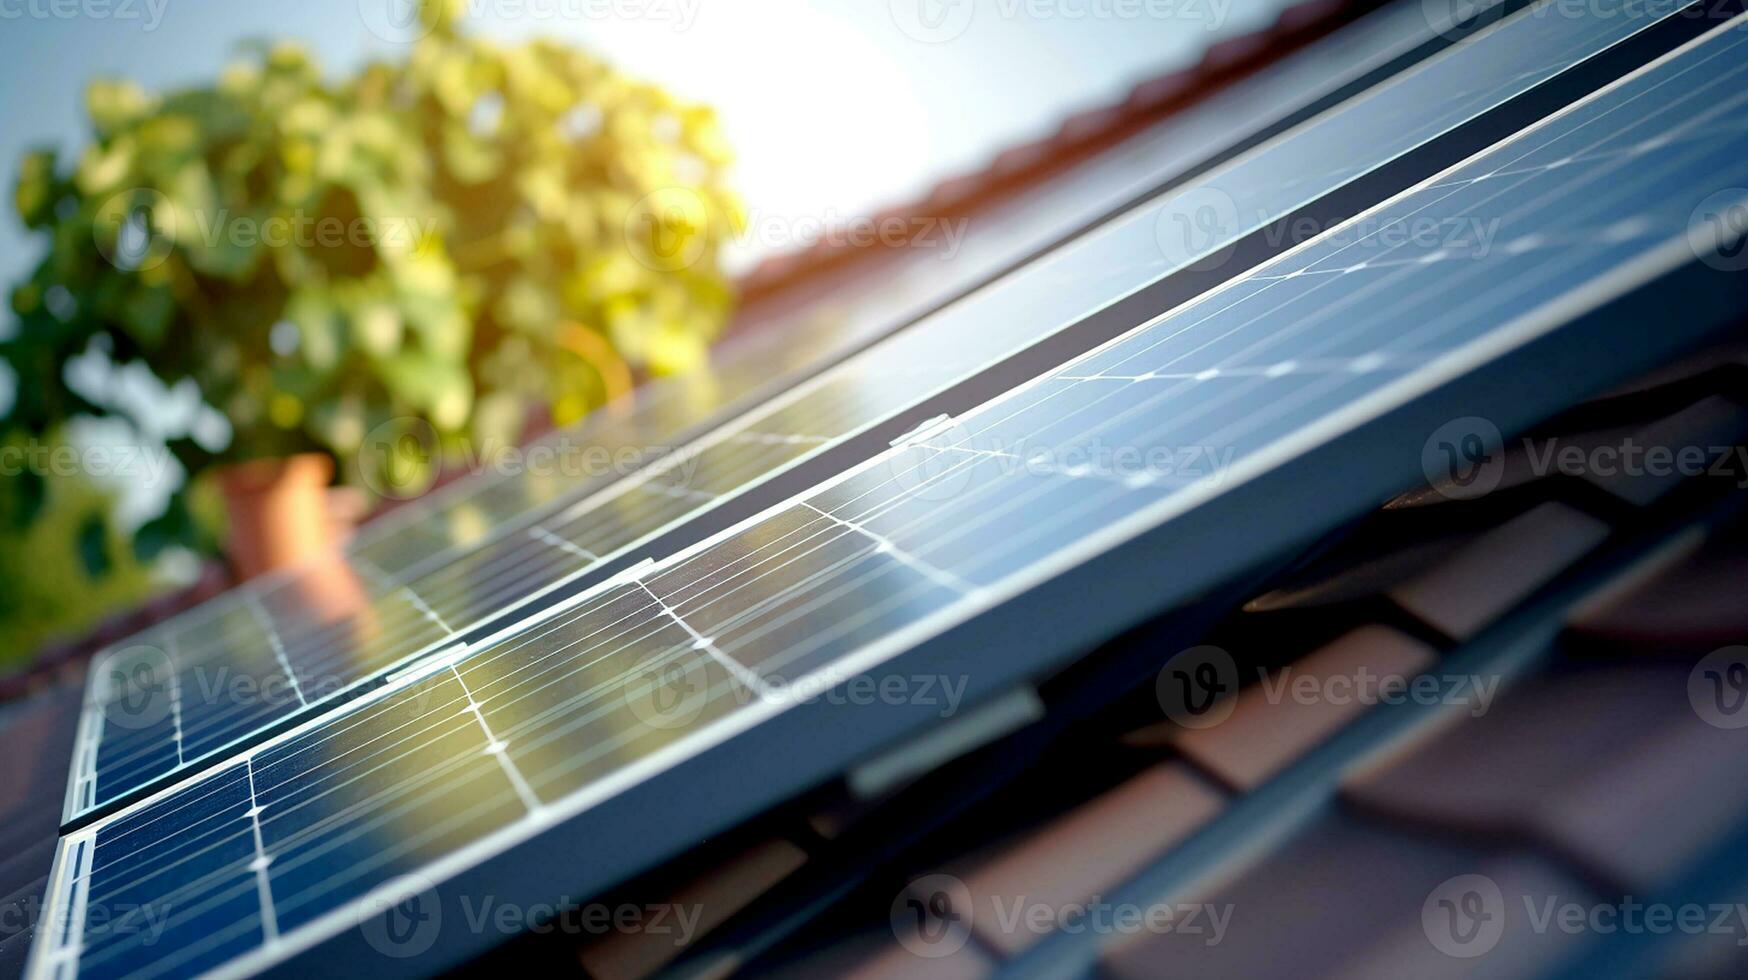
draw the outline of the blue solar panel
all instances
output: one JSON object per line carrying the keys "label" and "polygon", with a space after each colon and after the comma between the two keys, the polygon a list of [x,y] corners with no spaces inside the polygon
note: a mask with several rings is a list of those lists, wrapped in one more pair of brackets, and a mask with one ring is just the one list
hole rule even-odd
{"label": "blue solar panel", "polygon": [[[542,849],[536,836],[661,779],[670,769],[792,716],[821,727],[806,752],[852,763],[858,714],[796,711],[823,685],[838,685],[1185,514],[1448,382],[1570,328],[1573,317],[1652,275],[1712,257],[1689,236],[1699,206],[1722,190],[1748,197],[1748,18],[1743,18],[1276,260],[819,487],[657,566],[626,574],[481,650],[423,662],[385,691],[63,840],[50,901],[80,911],[67,934],[39,945],[36,974],[123,972],[151,977],[224,961],[229,968],[266,966],[370,920],[360,898],[399,881],[436,883],[532,849],[542,895],[614,880],[620,851],[661,854],[726,814],[683,813],[686,785],[668,787],[676,812],[647,811],[639,832],[604,842],[573,836],[570,852]],[[114,934],[121,899],[166,911],[163,927],[198,940],[165,947]],[[1079,634],[1068,621],[1100,618],[1099,597],[1082,594],[1032,646]],[[955,655],[994,678],[1012,674],[1013,651],[974,648]],[[1193,556],[1158,571],[1187,590],[1198,578]],[[1213,449],[1217,465],[1177,467],[1183,448]],[[778,772],[794,760],[761,760],[759,772]]]}
{"label": "blue solar panel", "polygon": [[[1384,84],[1101,226],[670,454],[531,525],[489,512],[466,551],[444,548],[435,537],[375,538],[343,560],[315,566],[135,642],[152,678],[144,692],[130,682],[106,690],[109,678],[142,674],[134,653],[112,659],[97,671],[93,700],[103,707],[69,794],[69,817],[77,816],[224,750],[249,744],[270,727],[409,660],[454,645],[462,634],[577,582],[729,496],[746,493],[796,465],[1198,260],[1204,261],[1232,242],[1667,17],[1681,6],[1676,0],[1600,0],[1574,16],[1550,16],[1533,7]],[[530,481],[507,481],[490,491],[508,508],[537,506]],[[660,435],[646,420],[613,433],[648,446]],[[143,724],[136,705],[175,701],[180,708]],[[290,679],[311,695],[266,699],[237,690],[288,689]],[[215,644],[192,634],[223,628],[227,641]]]}

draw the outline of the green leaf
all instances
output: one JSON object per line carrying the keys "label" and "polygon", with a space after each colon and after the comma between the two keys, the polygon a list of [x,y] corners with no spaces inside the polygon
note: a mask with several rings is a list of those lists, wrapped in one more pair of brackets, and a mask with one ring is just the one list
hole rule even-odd
{"label": "green leaf", "polygon": [[[220,452],[182,460],[194,480],[215,463],[313,449],[332,450],[348,472],[367,423],[412,416],[453,439],[466,432],[519,434],[531,409],[570,420],[595,408],[631,366],[676,371],[695,362],[728,315],[733,295],[717,254],[745,218],[723,183],[728,154],[715,114],[611,69],[585,51],[551,39],[519,44],[470,37],[461,27],[462,0],[429,0],[420,10],[434,29],[398,56],[377,59],[351,74],[324,76],[309,50],[297,44],[263,40],[207,83],[158,93],[124,80],[98,80],[85,92],[92,140],[71,156],[38,149],[20,158],[13,202],[44,258],[10,294],[19,326],[0,354],[21,380],[10,418],[29,431],[47,433],[78,415],[105,411],[66,388],[60,370],[69,357],[96,348],[120,363],[142,363],[165,385],[196,384],[203,401],[224,411],[234,433]],[[148,549],[192,541],[193,525],[171,515],[139,532]],[[693,202],[679,220],[636,224],[651,196]],[[688,261],[673,269],[652,261],[644,233],[683,243]],[[37,513],[43,493],[21,487],[8,513]],[[138,253],[117,248],[125,230],[144,242]],[[587,353],[573,349],[578,336],[598,338]]]}
{"label": "green leaf", "polygon": [[142,525],[136,530],[133,541],[133,554],[138,561],[149,563],[155,560],[166,550],[172,547],[195,545],[199,539],[198,529],[188,509],[185,494],[179,491],[171,497],[163,513]]}
{"label": "green leaf", "polygon": [[156,348],[163,343],[177,311],[177,306],[174,297],[168,288],[163,286],[138,286],[129,292],[123,310],[123,316],[130,334],[145,348]]}
{"label": "green leaf", "polygon": [[11,516],[13,527],[21,529],[27,527],[34,522],[43,509],[46,499],[47,488],[45,478],[34,469],[26,468],[12,481],[15,490]]}
{"label": "green leaf", "polygon": [[441,431],[455,431],[465,423],[472,406],[472,382],[463,366],[443,360],[421,351],[408,350],[385,359],[381,362],[383,376],[391,392],[427,415],[433,425]]}
{"label": "green leaf", "polygon": [[42,149],[28,152],[19,164],[19,175],[14,194],[14,205],[22,221],[28,228],[39,229],[52,220],[54,206],[59,194],[55,169],[56,157],[53,149]]}
{"label": "green leaf", "polygon": [[106,522],[101,514],[90,514],[83,522],[78,530],[77,545],[86,577],[97,579],[106,576],[113,566],[108,553],[108,530]]}

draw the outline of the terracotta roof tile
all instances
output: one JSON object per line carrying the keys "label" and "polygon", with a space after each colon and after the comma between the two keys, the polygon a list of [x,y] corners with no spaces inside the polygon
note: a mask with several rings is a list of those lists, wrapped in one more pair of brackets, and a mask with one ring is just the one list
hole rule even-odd
{"label": "terracotta roof tile", "polygon": [[994,158],[989,169],[992,174],[1005,178],[1010,175],[1023,172],[1038,165],[1049,158],[1055,150],[1054,143],[1048,139],[1039,139],[1011,147],[1003,151]]}
{"label": "terracotta roof tile", "polygon": [[1185,69],[1157,76],[1134,86],[1123,104],[1128,112],[1146,114],[1157,111],[1161,107],[1175,103],[1193,91],[1200,74],[1192,69]]}

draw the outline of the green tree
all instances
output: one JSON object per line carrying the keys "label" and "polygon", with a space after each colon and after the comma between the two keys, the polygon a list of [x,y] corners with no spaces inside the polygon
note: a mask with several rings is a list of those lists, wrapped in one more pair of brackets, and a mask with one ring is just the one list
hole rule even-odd
{"label": "green tree", "polygon": [[[80,415],[121,415],[149,433],[156,425],[136,408],[74,384],[63,366],[80,355],[145,366],[167,387],[192,381],[204,403],[230,423],[170,433],[166,444],[192,477],[228,462],[320,449],[336,456],[354,480],[366,434],[393,419],[426,422],[448,448],[516,439],[531,410],[544,407],[559,425],[573,421],[626,387],[634,371],[676,371],[695,363],[730,311],[733,294],[717,263],[718,249],[745,220],[723,181],[729,155],[712,112],[620,74],[580,50],[548,41],[505,46],[463,33],[449,4],[432,3],[421,11],[430,29],[401,59],[373,61],[346,78],[326,79],[309,53],[294,44],[254,44],[210,86],[158,94],[126,81],[95,81],[85,97],[94,140],[75,160],[42,149],[25,157],[15,195],[17,212],[48,246],[42,262],[10,295],[17,326],[0,351],[17,376],[17,396],[0,426],[39,439]],[[183,492],[139,538],[143,546],[196,540]]]}
{"label": "green tree", "polygon": [[[140,601],[151,591],[150,576],[136,561],[127,541],[108,520],[111,502],[103,489],[78,474],[46,475],[20,466],[8,466],[12,472],[0,479],[0,669],[14,664],[51,639],[76,635],[94,625],[108,610]],[[0,453],[23,448],[23,439],[0,440]]]}

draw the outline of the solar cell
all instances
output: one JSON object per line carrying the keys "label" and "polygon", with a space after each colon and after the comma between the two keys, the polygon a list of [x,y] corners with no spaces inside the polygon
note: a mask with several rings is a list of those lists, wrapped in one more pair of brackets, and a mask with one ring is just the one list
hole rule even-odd
{"label": "solar cell", "polygon": [[[470,549],[459,554],[423,539],[376,538],[350,554],[273,583],[262,595],[221,605],[210,623],[198,617],[137,641],[94,672],[94,715],[69,793],[68,816],[74,818],[231,747],[246,745],[272,727],[417,657],[452,646],[488,621],[501,621],[560,589],[575,588],[730,495],[742,494],[1096,312],[1466,121],[1674,13],[1676,0],[1599,0],[1573,16],[1549,16],[1549,4],[1534,6],[1382,85],[1136,208],[695,440],[531,525],[489,508]],[[509,480],[492,489],[506,510],[531,506],[534,481]],[[611,431],[640,440],[656,435],[646,419]],[[222,623],[228,637],[223,644],[189,636]],[[404,567],[398,573],[375,563],[389,550]]]}
{"label": "solar cell", "polygon": [[[196,966],[263,967],[331,938],[359,951],[445,957],[492,941],[461,927],[386,937],[365,898],[389,893],[432,911],[459,888],[490,888],[499,899],[602,887],[740,815],[840,769],[920,718],[917,705],[811,711],[821,695],[938,639],[933,669],[960,669],[985,694],[1071,658],[1086,637],[1123,628],[1105,597],[1083,593],[1025,621],[1029,643],[1009,648],[966,644],[962,625],[995,619],[1035,588],[1157,533],[1242,488],[1292,494],[1269,476],[1430,395],[1485,411],[1488,390],[1447,384],[1488,370],[1498,385],[1515,353],[1572,359],[1570,377],[1543,377],[1541,389],[1592,382],[1581,358],[1600,338],[1581,318],[1665,273],[1719,264],[1718,241],[1701,235],[1712,203],[1748,204],[1748,17],[1744,17],[1299,248],[821,486],[656,566],[637,568],[482,649],[418,663],[380,695],[246,753],[229,765],[63,839],[47,921],[70,909],[69,929],[38,942],[34,975],[164,975]],[[1154,555],[1158,595],[1183,597],[1212,584],[1214,556]],[[1706,308],[1695,293],[1682,313],[1610,367],[1705,329]],[[1154,464],[1187,447],[1213,447],[1219,466],[1196,470]],[[599,839],[613,803],[637,794],[636,820]],[[136,927],[153,916],[189,943],[147,944]],[[1372,488],[1381,492],[1419,467],[1417,460],[1380,471]],[[366,957],[339,965],[364,973],[405,961]],[[1741,298],[1741,281],[1722,271],[1707,281]],[[705,785],[716,808],[682,805]],[[1285,499],[1274,510],[1311,513],[1317,506]],[[1238,552],[1247,529],[1224,527]]]}

